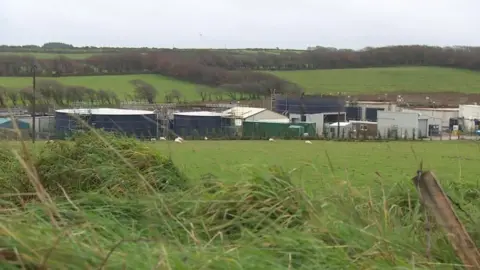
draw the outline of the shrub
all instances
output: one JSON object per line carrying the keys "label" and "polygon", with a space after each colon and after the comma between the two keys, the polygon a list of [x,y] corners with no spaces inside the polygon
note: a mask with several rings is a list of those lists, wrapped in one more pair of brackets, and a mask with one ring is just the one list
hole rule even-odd
{"label": "shrub", "polygon": [[[62,195],[64,189],[67,194],[91,191],[110,194],[114,196],[121,195],[149,193],[151,191],[165,191],[186,187],[186,179],[180,172],[170,159],[130,138],[116,136],[105,132],[92,131],[75,135],[72,141],[59,141],[45,144],[33,158],[33,164],[38,174],[38,180],[51,196]],[[33,187],[30,183],[24,170],[19,166],[19,162],[10,154],[4,151],[0,156],[2,171],[12,171],[2,180],[0,188],[4,191],[9,190],[13,192],[34,192]]]}

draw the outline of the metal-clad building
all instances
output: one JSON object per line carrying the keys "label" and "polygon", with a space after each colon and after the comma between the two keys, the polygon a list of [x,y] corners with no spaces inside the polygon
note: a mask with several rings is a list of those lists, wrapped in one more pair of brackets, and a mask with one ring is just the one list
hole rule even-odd
{"label": "metal-clad building", "polygon": [[459,118],[463,118],[464,124],[464,129],[467,131],[471,132],[475,131],[479,128],[478,124],[480,119],[480,105],[460,105],[459,108]]}
{"label": "metal-clad building", "polygon": [[415,136],[416,138],[425,137],[429,137],[428,130],[428,118],[422,117],[420,113],[398,112],[394,112],[378,111],[378,120],[377,124],[378,132],[382,138],[393,138],[397,137],[402,138],[412,138]]}
{"label": "metal-clad building", "polygon": [[157,137],[158,133],[158,126],[156,118],[156,114],[152,111],[104,108],[94,108],[92,109],[69,109],[57,110],[55,114],[55,128],[58,137],[63,138],[70,135],[75,131],[88,129],[87,125],[94,128],[102,129],[106,131],[117,132],[129,136],[140,138],[150,138]]}
{"label": "metal-clad building", "polygon": [[203,111],[198,111],[196,112],[182,112],[174,113],[173,118],[173,129],[176,135],[184,137],[194,136],[222,136],[226,134],[231,126],[231,119],[223,118],[224,114],[215,112]]}

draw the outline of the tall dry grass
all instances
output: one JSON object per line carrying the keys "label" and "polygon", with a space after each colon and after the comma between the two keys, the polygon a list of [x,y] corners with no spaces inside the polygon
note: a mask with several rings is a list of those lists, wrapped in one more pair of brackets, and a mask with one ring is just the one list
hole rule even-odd
{"label": "tall dry grass", "polygon": [[[4,147],[0,149],[0,187],[2,191],[0,221],[1,269],[142,269],[415,269],[461,269],[460,263],[442,232],[435,228],[432,234],[432,256],[429,260],[425,254],[426,241],[424,226],[424,215],[410,181],[395,185],[378,185],[366,193],[355,189],[351,184],[342,180],[325,182],[325,186],[312,197],[293,183],[291,176],[280,168],[273,168],[268,174],[258,173],[248,180],[231,181],[188,179],[165,154],[155,152],[137,141],[97,131],[91,131],[75,137],[73,141],[48,143],[32,150],[24,143],[13,149]],[[478,187],[465,185],[452,190],[452,196],[467,209],[472,220],[466,223],[478,244],[479,194]]]}

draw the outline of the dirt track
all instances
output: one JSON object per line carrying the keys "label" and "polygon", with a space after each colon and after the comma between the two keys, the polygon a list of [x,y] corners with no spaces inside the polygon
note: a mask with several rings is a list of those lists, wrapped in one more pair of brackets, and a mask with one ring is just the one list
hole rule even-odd
{"label": "dirt track", "polygon": [[468,94],[453,92],[442,92],[436,93],[428,92],[422,93],[394,92],[393,93],[383,94],[369,94],[355,95],[351,96],[352,99],[356,99],[360,101],[384,101],[397,102],[398,95],[402,97],[403,101],[411,106],[423,106],[446,107],[458,107],[459,104],[472,104],[476,102],[480,105],[480,94]]}

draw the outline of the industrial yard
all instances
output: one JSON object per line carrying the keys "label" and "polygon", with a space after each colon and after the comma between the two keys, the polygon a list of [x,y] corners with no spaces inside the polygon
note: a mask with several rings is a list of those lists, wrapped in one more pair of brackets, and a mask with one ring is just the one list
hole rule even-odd
{"label": "industrial yard", "polygon": [[[462,104],[455,108],[415,107],[405,106],[401,102],[349,101],[345,97],[305,96],[300,98],[272,96],[271,109],[224,103],[178,107],[174,104],[147,105],[146,109],[112,108],[77,108],[56,110],[53,115],[36,116],[35,135],[37,139],[65,139],[77,131],[95,128],[110,131],[145,140],[180,137],[190,140],[209,138],[214,139],[347,139],[422,139],[441,140],[455,138],[475,139],[479,131],[480,105],[472,104]],[[32,117],[24,114],[16,114],[15,119],[24,139],[33,135]],[[13,129],[12,118],[5,114],[1,121],[0,128]]]}

